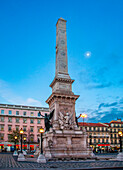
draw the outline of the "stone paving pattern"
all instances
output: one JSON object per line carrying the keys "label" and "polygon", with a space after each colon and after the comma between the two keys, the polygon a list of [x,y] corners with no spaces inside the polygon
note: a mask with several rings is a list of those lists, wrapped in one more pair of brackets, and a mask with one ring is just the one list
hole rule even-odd
{"label": "stone paving pattern", "polygon": [[95,161],[93,160],[73,162],[48,162],[45,164],[41,164],[41,163],[25,161],[26,162],[19,162],[11,155],[13,154],[0,154],[0,169],[26,169],[24,168],[29,169],[86,169],[95,168],[100,167],[98,168],[111,167],[109,168],[118,167],[123,167],[123,161],[115,161],[117,160],[111,161],[112,160],[104,161],[97,160]]}

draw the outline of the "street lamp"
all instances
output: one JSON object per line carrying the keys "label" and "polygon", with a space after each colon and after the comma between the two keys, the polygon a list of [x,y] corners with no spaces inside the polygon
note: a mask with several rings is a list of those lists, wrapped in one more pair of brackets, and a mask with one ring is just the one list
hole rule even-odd
{"label": "street lamp", "polygon": [[84,113],[85,114],[80,114],[80,118],[81,116],[83,119],[83,128],[84,126],[84,118],[88,118],[86,117],[88,116]]}
{"label": "street lamp", "polygon": [[16,152],[16,146],[17,136],[15,136],[14,138],[15,140],[15,144],[14,149]]}
{"label": "street lamp", "polygon": [[24,150],[25,152],[25,147],[26,137],[22,138],[24,139]]}
{"label": "street lamp", "polygon": [[22,128],[20,129],[21,141],[21,154],[22,152],[22,136],[24,132]]}
{"label": "street lamp", "polygon": [[122,152],[122,135],[123,135],[122,131],[119,131],[118,133],[120,140],[120,152]]}
{"label": "street lamp", "polygon": [[44,133],[44,129],[41,127],[39,131],[41,134],[41,150],[37,160],[38,163],[46,163],[46,159],[44,155],[43,154],[43,150],[42,141],[43,143],[42,134]]}
{"label": "street lamp", "polygon": [[41,134],[41,154],[43,154],[43,150],[42,143],[43,139],[42,141],[42,134],[44,133],[44,129],[41,127],[39,131]]}

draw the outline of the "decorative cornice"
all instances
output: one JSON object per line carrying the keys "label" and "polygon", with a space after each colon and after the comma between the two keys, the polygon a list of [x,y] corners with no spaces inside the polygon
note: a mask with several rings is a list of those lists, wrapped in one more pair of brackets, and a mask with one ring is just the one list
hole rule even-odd
{"label": "decorative cornice", "polygon": [[56,93],[52,93],[48,99],[47,98],[46,103],[48,103],[53,99],[56,97],[59,98],[69,98],[77,100],[78,99],[80,95],[76,95],[72,94],[74,95],[70,94]]}
{"label": "decorative cornice", "polygon": [[70,79],[62,78],[55,77],[51,84],[50,85],[51,89],[55,83],[56,82],[64,82],[72,84],[75,80]]}

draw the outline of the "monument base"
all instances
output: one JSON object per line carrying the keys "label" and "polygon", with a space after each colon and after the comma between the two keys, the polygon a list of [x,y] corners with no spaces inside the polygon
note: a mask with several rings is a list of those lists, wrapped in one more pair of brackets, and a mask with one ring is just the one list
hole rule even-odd
{"label": "monument base", "polygon": [[122,161],[123,161],[123,152],[120,152],[117,156],[117,160]]}
{"label": "monument base", "polygon": [[23,153],[19,153],[18,158],[17,160],[20,161],[25,161],[25,157],[24,157]]}
{"label": "monument base", "polygon": [[41,153],[38,157],[37,162],[40,163],[46,163],[46,160],[44,155],[42,154]]}
{"label": "monument base", "polygon": [[86,142],[87,136],[86,132],[83,132],[79,130],[55,130],[45,133],[43,139],[44,137],[43,143],[44,149],[43,149],[45,157],[47,160],[54,159],[81,159],[94,158],[95,156],[92,151],[90,147],[87,144],[87,140]]}

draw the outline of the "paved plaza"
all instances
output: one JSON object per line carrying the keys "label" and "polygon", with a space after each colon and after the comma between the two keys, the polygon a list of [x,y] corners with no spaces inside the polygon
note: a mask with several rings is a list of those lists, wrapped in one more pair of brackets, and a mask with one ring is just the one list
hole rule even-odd
{"label": "paved plaza", "polygon": [[[18,163],[17,158],[13,157],[13,155],[11,154],[1,153],[0,156],[0,169],[2,170],[8,169],[6,170],[15,169],[34,169],[32,170],[37,169],[89,169],[106,168],[112,168],[110,169],[116,168],[120,169],[119,168],[123,169],[123,161],[110,160],[90,160],[76,161],[60,162],[48,162],[45,164],[43,164],[35,162],[33,158],[30,158],[34,161],[33,162],[29,159],[24,162],[19,162]],[[112,157],[116,157],[116,155],[112,155]],[[104,154],[103,157],[105,157]]]}

